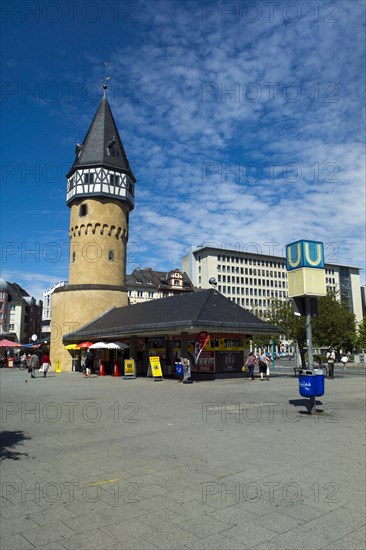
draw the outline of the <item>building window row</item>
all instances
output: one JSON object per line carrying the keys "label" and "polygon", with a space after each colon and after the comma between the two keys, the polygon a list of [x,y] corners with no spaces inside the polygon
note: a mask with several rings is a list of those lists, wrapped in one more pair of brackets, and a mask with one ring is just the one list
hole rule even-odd
{"label": "building window row", "polygon": [[[228,275],[224,275],[218,274],[218,282],[229,283],[233,283],[245,285],[264,286],[278,288],[286,288],[287,286],[286,281],[269,280],[244,277],[237,277]],[[199,277],[199,283],[201,283],[201,277]]]}
{"label": "building window row", "polygon": [[278,261],[278,262],[270,260],[262,260],[249,258],[240,256],[236,256],[222,255],[218,254],[217,257],[217,261],[221,262],[224,261],[233,263],[237,263],[262,266],[280,268],[284,268],[287,266],[283,260],[282,262]]}
{"label": "building window row", "polygon": [[284,291],[272,290],[263,290],[263,294],[259,289],[252,289],[235,287],[223,285],[218,285],[218,291],[224,294],[233,294],[253,296],[265,296],[273,298],[286,298],[288,294]]}
{"label": "building window row", "polygon": [[[250,268],[240,268],[236,266],[231,266],[231,271],[229,266],[226,267],[225,265],[217,264],[217,271],[219,272],[232,273],[258,276],[262,276],[278,278],[287,278],[287,272],[280,272],[269,270]],[[200,273],[200,267],[199,270]]]}

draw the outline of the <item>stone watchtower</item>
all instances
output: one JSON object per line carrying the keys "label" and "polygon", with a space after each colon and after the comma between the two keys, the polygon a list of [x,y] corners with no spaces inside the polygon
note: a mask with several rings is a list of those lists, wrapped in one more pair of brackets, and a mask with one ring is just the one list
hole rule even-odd
{"label": "stone watchtower", "polygon": [[71,355],[64,347],[62,340],[63,335],[83,326],[113,306],[119,307],[128,305],[128,294],[125,286],[126,272],[126,253],[129,223],[129,213],[134,207],[134,188],[136,180],[132,172],[106,96],[106,86],[104,86],[104,96],[82,144],[76,146],[76,158],[67,176],[67,192],[66,201],[70,209],[70,248],[69,283],[67,287],[56,289],[52,296],[51,349],[51,363],[54,368],[60,360],[62,370],[70,371],[72,367]]}

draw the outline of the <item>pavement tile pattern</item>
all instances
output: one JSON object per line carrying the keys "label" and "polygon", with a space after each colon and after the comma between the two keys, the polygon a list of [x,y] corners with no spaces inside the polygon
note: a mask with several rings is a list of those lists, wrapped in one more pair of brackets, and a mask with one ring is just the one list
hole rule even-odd
{"label": "pavement tile pattern", "polygon": [[143,378],[131,380],[109,377],[84,378],[82,374],[50,373],[46,380],[39,375],[33,381],[26,372],[13,369],[0,369],[1,393],[1,549],[88,550],[92,549],[117,550],[171,549],[204,550],[276,549],[295,550],[364,550],[366,546],[365,523],[365,374],[340,373],[334,380],[326,380],[325,395],[317,401],[317,415],[307,415],[306,402],[298,393],[298,380],[288,374],[274,374],[268,384],[241,378],[202,382],[186,385],[170,379],[159,382]]}

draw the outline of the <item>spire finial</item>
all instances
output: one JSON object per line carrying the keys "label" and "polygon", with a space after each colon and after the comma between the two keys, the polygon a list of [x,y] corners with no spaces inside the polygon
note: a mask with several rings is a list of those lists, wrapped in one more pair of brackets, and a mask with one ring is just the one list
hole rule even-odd
{"label": "spire finial", "polygon": [[103,97],[106,98],[106,92],[108,87],[107,85],[107,81],[110,80],[110,77],[106,74],[108,63],[107,61],[104,61],[104,67],[105,65],[104,73],[104,77],[102,80],[103,84],[103,88],[104,92],[103,93]]}

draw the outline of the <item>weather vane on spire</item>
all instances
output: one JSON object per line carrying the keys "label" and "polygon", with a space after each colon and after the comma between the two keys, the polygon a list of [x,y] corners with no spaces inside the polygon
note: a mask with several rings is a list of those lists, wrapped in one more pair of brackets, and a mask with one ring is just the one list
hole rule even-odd
{"label": "weather vane on spire", "polygon": [[106,75],[108,63],[107,61],[104,61],[105,70],[104,71],[104,77],[102,80],[103,83],[104,97],[106,97],[106,91],[108,87],[107,85],[107,81],[110,80],[110,77]]}

